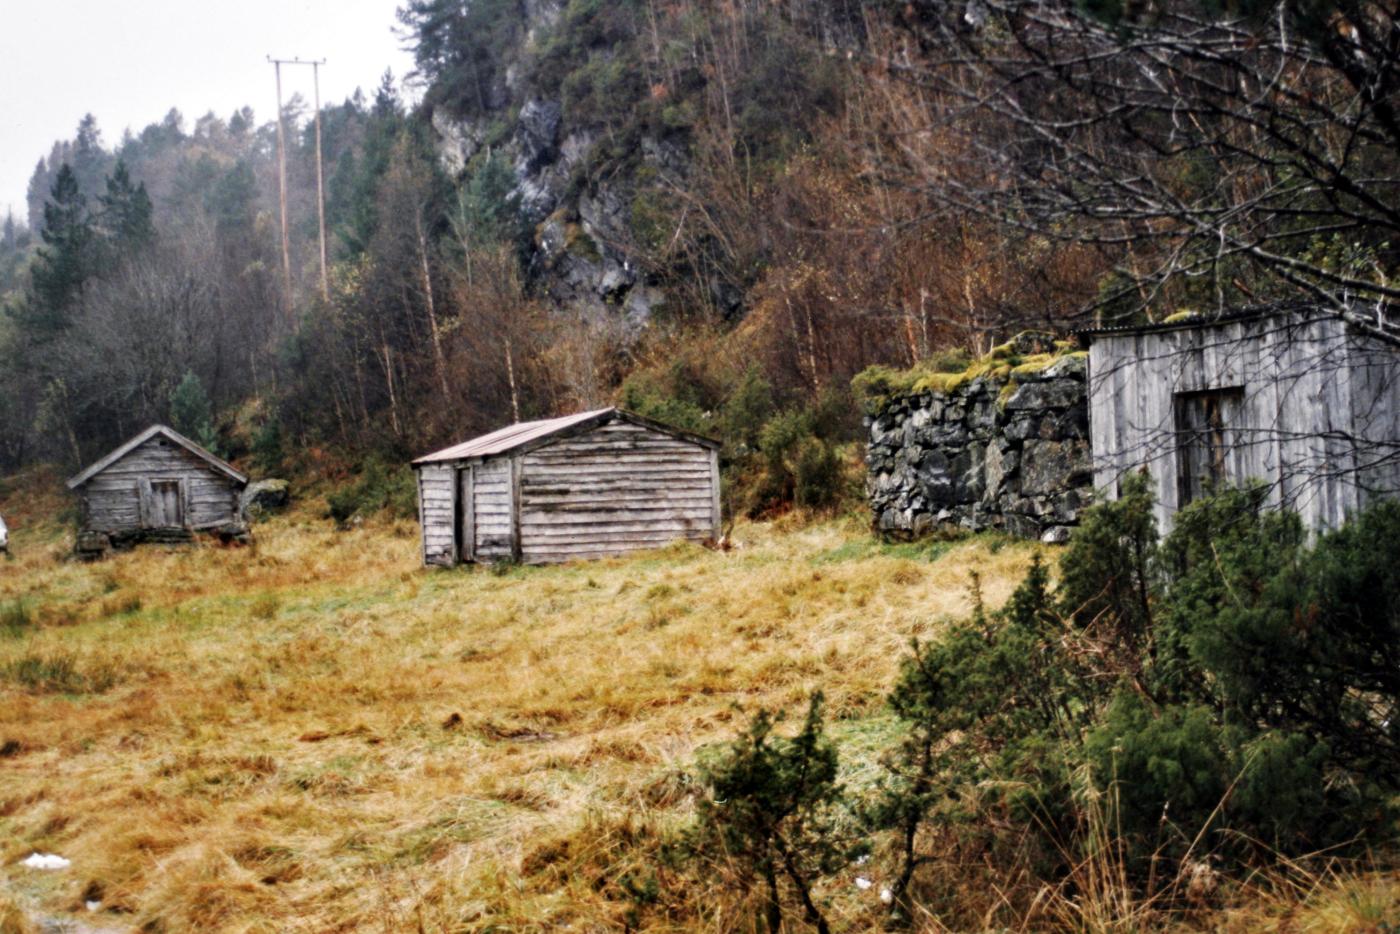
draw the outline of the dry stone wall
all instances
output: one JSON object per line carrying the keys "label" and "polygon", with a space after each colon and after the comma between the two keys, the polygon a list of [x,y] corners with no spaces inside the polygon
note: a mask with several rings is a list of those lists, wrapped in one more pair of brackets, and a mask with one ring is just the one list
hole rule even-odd
{"label": "dry stone wall", "polygon": [[886,400],[868,419],[868,492],[877,531],[893,537],[919,536],[945,525],[971,530],[1002,529],[1015,535],[1051,542],[1066,541],[1091,497],[1092,475],[1088,443],[1087,360],[1083,354],[1068,354],[1039,370],[973,378],[946,393],[931,389],[906,393]]}

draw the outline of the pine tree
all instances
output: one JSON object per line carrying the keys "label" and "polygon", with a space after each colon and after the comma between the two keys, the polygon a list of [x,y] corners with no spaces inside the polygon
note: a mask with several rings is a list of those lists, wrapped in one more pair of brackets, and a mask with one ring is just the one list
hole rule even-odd
{"label": "pine tree", "polygon": [[96,196],[101,192],[110,156],[102,147],[101,136],[95,117],[87,113],[79,123],[69,160],[80,190],[87,196]]}

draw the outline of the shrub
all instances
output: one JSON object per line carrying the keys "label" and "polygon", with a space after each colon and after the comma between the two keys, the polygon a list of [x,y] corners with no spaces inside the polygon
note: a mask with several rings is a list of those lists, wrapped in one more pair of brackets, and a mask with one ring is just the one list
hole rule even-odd
{"label": "shrub", "polygon": [[1020,827],[1016,850],[1032,854],[1046,877],[1068,872],[1102,843],[1103,800],[1127,870],[1149,878],[1154,860],[1210,851],[1239,858],[1298,853],[1385,838],[1400,785],[1400,568],[1400,504],[1379,505],[1309,547],[1297,516],[1264,510],[1262,489],[1224,490],[1181,511],[1174,532],[1158,546],[1145,478],[1130,478],[1119,500],[1092,507],[1062,561],[1062,581],[1054,591],[1038,560],[1002,611],[953,625],[935,644],[914,644],[888,702],[905,727],[902,742],[886,757],[884,778],[865,815],[873,828],[895,830],[898,867],[893,891],[898,917],[909,918],[908,891],[915,869],[933,857],[918,844],[931,820],[983,836],[994,853],[998,827]]}
{"label": "shrub", "polygon": [[365,462],[356,481],[333,491],[327,495],[328,515],[343,527],[355,516],[363,516],[384,510],[394,517],[412,517],[416,511],[416,482],[411,469],[406,465],[388,464],[375,457]]}
{"label": "shrub", "polygon": [[843,404],[850,402],[843,394],[828,391],[810,405],[786,409],[769,418],[763,425],[757,439],[759,470],[748,509],[750,515],[758,515],[788,504],[814,509],[828,509],[838,504],[848,486],[838,449],[839,440],[847,434],[842,415]]}
{"label": "shrub", "polygon": [[812,891],[816,881],[844,866],[855,853],[837,830],[836,812],[842,802],[842,790],[836,781],[838,754],[824,732],[821,694],[812,697],[802,728],[792,739],[774,735],[776,720],[766,711],[760,711],[720,758],[701,769],[701,779],[708,792],[700,801],[697,822],[687,842],[687,853],[707,870],[739,876],[736,880],[745,890],[761,884],[768,932],[782,931],[784,904],[795,899],[807,920],[823,933],[830,927]]}
{"label": "shrub", "polygon": [[254,433],[251,445],[254,462],[260,470],[266,473],[276,473],[281,471],[284,465],[285,453],[280,421],[273,416],[262,422]]}

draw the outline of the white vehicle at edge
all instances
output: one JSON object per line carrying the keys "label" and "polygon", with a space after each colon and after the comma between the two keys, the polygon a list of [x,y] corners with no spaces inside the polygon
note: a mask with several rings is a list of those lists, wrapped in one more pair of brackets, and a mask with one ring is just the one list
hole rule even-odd
{"label": "white vehicle at edge", "polygon": [[0,517],[0,553],[8,550],[8,531],[3,519],[3,517]]}

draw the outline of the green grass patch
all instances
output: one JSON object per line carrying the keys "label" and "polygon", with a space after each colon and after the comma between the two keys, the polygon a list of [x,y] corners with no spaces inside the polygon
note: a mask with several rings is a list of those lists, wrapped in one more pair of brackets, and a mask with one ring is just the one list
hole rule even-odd
{"label": "green grass patch", "polygon": [[31,653],[19,658],[0,669],[4,677],[25,689],[38,693],[80,694],[103,693],[115,686],[119,679],[116,669],[104,663],[83,667],[73,655],[66,653],[43,654]]}
{"label": "green grass patch", "polygon": [[31,631],[34,627],[34,620],[27,603],[21,598],[15,598],[0,604],[0,633],[13,637],[19,637]]}
{"label": "green grass patch", "polygon": [[904,543],[886,543],[873,538],[844,543],[833,549],[814,556],[810,560],[813,565],[826,565],[865,560],[874,557],[890,557],[910,560],[935,562],[946,554],[960,541],[951,539],[925,539]]}

